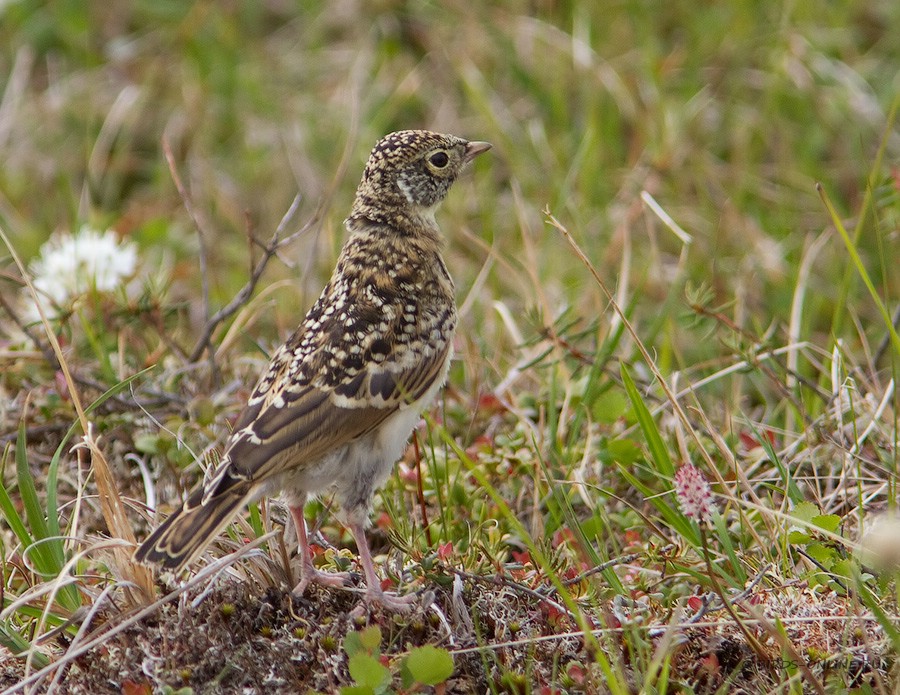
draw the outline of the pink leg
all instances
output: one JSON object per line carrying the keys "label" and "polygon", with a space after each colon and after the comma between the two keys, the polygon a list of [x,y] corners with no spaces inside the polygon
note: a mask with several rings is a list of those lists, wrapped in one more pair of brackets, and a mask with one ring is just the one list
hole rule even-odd
{"label": "pink leg", "polygon": [[416,597],[411,595],[403,596],[398,596],[385,593],[381,588],[381,582],[375,570],[374,563],[368,543],[363,523],[354,514],[349,521],[348,526],[357,544],[360,558],[366,578],[366,588],[365,601],[369,603],[378,603],[390,610],[406,613],[412,610],[413,605],[416,601]]}
{"label": "pink leg", "polygon": [[316,569],[313,564],[302,504],[289,506],[290,512],[293,518],[297,534],[301,562],[300,569],[300,581],[294,588],[292,593],[302,595],[309,584],[315,582],[323,585],[336,587],[343,586],[349,578],[348,573],[327,573]]}

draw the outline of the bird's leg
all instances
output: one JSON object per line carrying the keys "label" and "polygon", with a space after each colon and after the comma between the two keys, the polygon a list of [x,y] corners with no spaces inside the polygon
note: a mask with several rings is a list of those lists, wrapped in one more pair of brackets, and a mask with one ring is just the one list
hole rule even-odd
{"label": "bird's leg", "polygon": [[369,603],[378,603],[390,610],[401,612],[408,612],[412,610],[413,604],[417,601],[416,597],[411,595],[399,596],[386,593],[381,589],[381,581],[376,573],[373,560],[366,536],[364,524],[361,515],[350,513],[348,521],[348,527],[356,542],[360,559],[365,574],[366,586],[365,601]]}
{"label": "bird's leg", "polygon": [[292,593],[302,595],[309,584],[315,582],[323,585],[336,587],[343,586],[350,578],[349,573],[326,573],[315,568],[312,562],[312,557],[303,510],[305,505],[301,504],[289,505],[289,509],[294,521],[298,539],[299,553],[301,562],[300,569],[300,581],[294,588]]}

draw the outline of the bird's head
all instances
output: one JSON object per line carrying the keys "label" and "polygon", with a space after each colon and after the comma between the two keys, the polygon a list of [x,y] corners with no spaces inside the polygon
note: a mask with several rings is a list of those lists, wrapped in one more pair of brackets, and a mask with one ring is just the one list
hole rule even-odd
{"label": "bird's head", "polygon": [[463,167],[480,154],[491,148],[487,142],[470,141],[451,135],[421,130],[402,130],[387,135],[376,144],[369,157],[356,196],[351,219],[360,218],[402,226],[400,220],[433,221],[434,210],[445,197]]}

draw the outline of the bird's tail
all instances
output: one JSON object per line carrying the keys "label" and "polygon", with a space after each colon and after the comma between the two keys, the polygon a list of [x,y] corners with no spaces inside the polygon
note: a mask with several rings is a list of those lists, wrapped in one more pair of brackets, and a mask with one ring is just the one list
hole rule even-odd
{"label": "bird's tail", "polygon": [[168,570],[178,573],[194,560],[230,521],[238,509],[250,500],[253,491],[247,486],[242,485],[233,487],[224,493],[202,501],[202,490],[198,490],[183,507],[172,514],[138,547],[134,554],[134,560],[144,564],[157,564]]}

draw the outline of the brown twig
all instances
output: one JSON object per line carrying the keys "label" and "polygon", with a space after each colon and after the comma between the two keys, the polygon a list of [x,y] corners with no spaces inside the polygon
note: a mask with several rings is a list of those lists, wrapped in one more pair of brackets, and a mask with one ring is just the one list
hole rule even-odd
{"label": "brown twig", "polygon": [[427,545],[432,547],[432,537],[430,529],[430,523],[428,519],[426,503],[424,494],[422,470],[422,460],[417,433],[414,432],[412,438],[414,448],[417,474],[416,478],[417,494],[417,499],[421,512],[423,527],[426,539]]}
{"label": "brown twig", "polygon": [[441,567],[446,570],[463,578],[493,586],[502,585],[507,587],[517,592],[527,595],[551,606],[577,623],[578,619],[570,610],[563,605],[543,594],[539,591],[526,586],[500,574],[489,576],[476,575],[450,566],[442,563]]}
{"label": "brown twig", "polygon": [[[201,302],[203,315],[208,323],[210,315],[208,257],[206,243],[205,224],[196,210],[179,173],[168,137],[164,135],[162,141],[162,146],[172,179],[188,214],[194,223],[199,243],[199,256],[201,291]],[[215,346],[208,341],[206,345],[213,382],[218,383],[218,371],[215,359]],[[198,353],[197,358],[191,359],[192,362],[199,357]]]}
{"label": "brown twig", "polygon": [[[718,604],[714,603],[717,597],[716,592],[709,592],[701,597],[703,604],[696,614],[686,621],[689,624],[698,623],[709,613],[725,610],[725,606],[720,600]],[[771,566],[770,564],[765,564],[745,588],[742,592],[729,598],[732,603],[739,603],[750,597],[758,584],[766,577]]]}
{"label": "brown twig", "polygon": [[263,274],[269,262],[279,249],[292,242],[317,224],[321,216],[321,210],[317,210],[313,217],[297,231],[282,239],[279,238],[284,228],[295,214],[301,198],[298,194],[285,214],[269,241],[263,248],[263,255],[256,263],[247,282],[238,292],[230,302],[208,318],[200,337],[188,356],[189,363],[197,361],[204,351],[211,350],[211,337],[218,325],[227,319],[240,309],[251,297],[259,280]]}
{"label": "brown twig", "polygon": [[[26,440],[30,441],[43,436],[67,431],[70,426],[68,423],[58,423],[54,424],[39,425],[26,428],[25,433]],[[0,446],[4,446],[7,444],[11,444],[15,445],[18,440],[19,434],[19,430],[14,430],[10,432],[0,435]]]}

